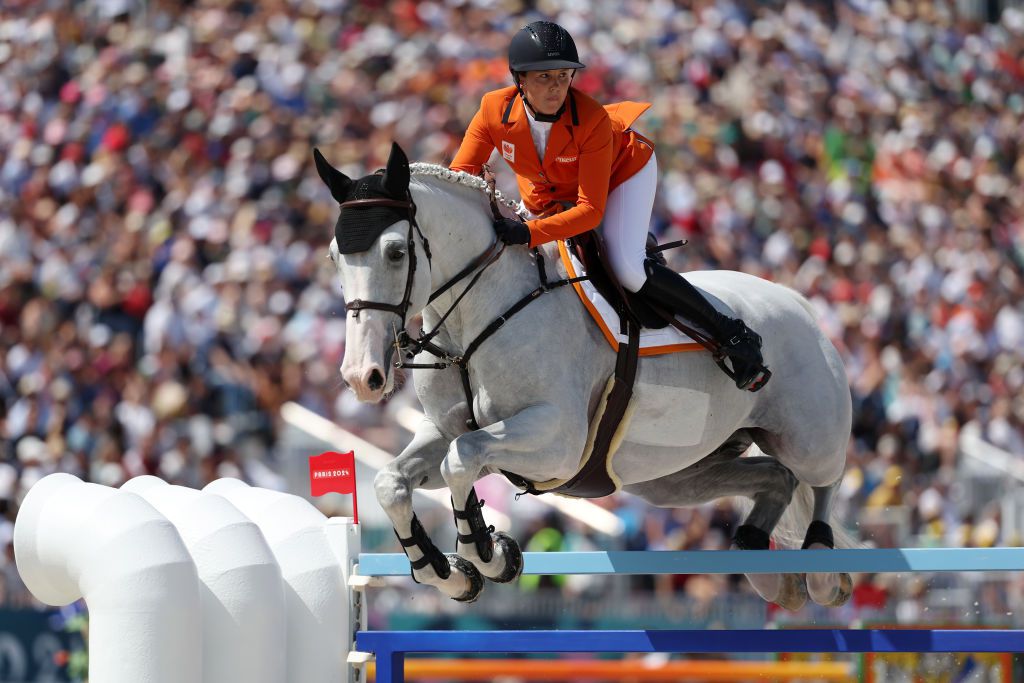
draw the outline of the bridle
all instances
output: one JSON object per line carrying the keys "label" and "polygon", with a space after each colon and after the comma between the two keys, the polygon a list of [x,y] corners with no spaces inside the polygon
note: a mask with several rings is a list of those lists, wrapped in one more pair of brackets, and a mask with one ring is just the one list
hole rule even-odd
{"label": "bridle", "polygon": [[[481,276],[486,268],[500,256],[505,246],[497,239],[487,249],[453,277],[431,293],[427,303],[431,303],[475,270],[481,268],[441,318],[433,330],[414,339],[407,332],[407,317],[411,302],[412,293],[417,265],[416,247],[414,235],[419,235],[428,264],[428,270],[432,265],[432,257],[428,241],[422,232],[416,219],[417,207],[409,193],[405,199],[373,198],[350,200],[340,204],[340,209],[355,208],[388,207],[405,210],[409,226],[406,242],[408,258],[407,276],[402,300],[396,304],[358,299],[346,303],[345,310],[355,312],[353,317],[358,318],[361,310],[381,310],[394,313],[401,318],[401,326],[394,331],[394,344],[389,347],[385,365],[391,365],[392,354],[397,350],[405,351],[407,357],[411,359],[422,350],[433,346],[431,342],[440,330],[443,323]],[[443,364],[416,365],[397,360],[394,364],[395,368],[436,367],[448,367],[451,363]]]}
{"label": "bridle", "polygon": [[[403,209],[407,213],[409,225],[407,236],[408,270],[403,299],[397,304],[356,299],[346,303],[346,311],[353,311],[356,318],[361,310],[381,310],[394,313],[401,318],[401,327],[394,330],[394,342],[389,348],[384,364],[398,368],[445,370],[453,365],[459,368],[470,417],[466,427],[475,430],[480,428],[475,418],[468,366],[470,358],[485,340],[503,326],[508,319],[542,294],[553,289],[586,279],[586,276],[549,282],[546,276],[543,256],[534,248],[534,258],[537,264],[540,284],[496,318],[468,345],[461,355],[455,355],[434,344],[433,339],[440,331],[444,322],[490,266],[504,253],[505,245],[497,239],[487,249],[431,294],[427,303],[431,303],[458,283],[477,271],[431,330],[414,339],[407,332],[406,325],[417,264],[414,235],[418,234],[422,242],[429,268],[432,264],[429,243],[417,224],[415,203],[409,192],[405,199],[373,198],[350,200],[340,204],[341,209],[354,208],[385,207]],[[440,359],[435,363],[408,363],[423,350]],[[491,178],[490,206],[495,219],[502,217],[496,202]],[[390,362],[395,351],[399,352],[406,358]]]}
{"label": "bridle", "polygon": [[366,309],[382,310],[395,313],[402,319],[403,329],[405,325],[407,312],[411,305],[411,298],[417,261],[415,252],[414,231],[420,236],[429,265],[431,258],[431,254],[428,241],[422,233],[416,220],[416,206],[409,194],[406,199],[372,198],[350,200],[340,204],[340,209],[383,207],[403,209],[407,212],[409,225],[407,237],[407,251],[409,258],[406,284],[402,301],[397,304],[393,304],[356,299],[346,303],[346,311],[355,311],[355,318],[359,318],[359,311]]}

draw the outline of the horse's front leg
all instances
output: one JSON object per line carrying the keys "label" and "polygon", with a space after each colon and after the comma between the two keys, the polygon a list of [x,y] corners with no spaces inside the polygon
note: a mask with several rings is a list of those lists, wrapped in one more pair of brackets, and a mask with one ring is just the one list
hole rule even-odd
{"label": "horse's front leg", "polygon": [[[540,463],[546,463],[551,478],[572,475],[558,469],[572,466],[571,455],[579,440],[572,438],[573,431],[562,424],[559,411],[552,404],[540,404],[528,407],[511,417],[484,428],[460,436],[453,441],[441,466],[441,472],[451,492],[458,533],[457,554],[472,562],[483,575],[497,582],[509,582],[518,577],[522,570],[522,557],[518,543],[508,534],[501,532],[494,533],[494,527],[486,525],[473,485],[482,475],[498,469],[524,474],[546,471]],[[585,424],[582,435],[585,440]],[[582,451],[582,441],[578,446]]]}
{"label": "horse's front leg", "polygon": [[374,481],[375,491],[380,505],[392,521],[396,534],[412,566],[412,577],[417,582],[432,585],[456,600],[473,601],[483,587],[483,580],[472,564],[454,556],[446,556],[434,545],[416,516],[412,504],[412,493],[416,488],[437,489],[445,485],[440,473],[440,464],[448,454],[449,442],[429,419],[424,419],[418,428],[412,441],[395,460],[379,471]]}

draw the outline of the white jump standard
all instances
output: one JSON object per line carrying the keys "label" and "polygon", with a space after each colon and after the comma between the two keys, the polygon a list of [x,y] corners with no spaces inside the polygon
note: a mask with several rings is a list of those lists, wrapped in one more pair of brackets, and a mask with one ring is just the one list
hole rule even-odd
{"label": "white jump standard", "polygon": [[[90,614],[89,677],[92,683],[221,683],[225,681],[332,683],[362,681],[360,665],[376,659],[378,682],[402,682],[406,653],[660,652],[1024,652],[1024,632],[996,630],[510,631],[366,631],[365,590],[389,576],[408,576],[408,559],[398,554],[361,554],[360,528],[351,518],[327,518],[298,496],[251,487],[237,480],[219,480],[198,491],[168,485],[152,476],[132,480],[119,490],[83,482],[68,474],[53,474],[40,480],[27,494],[16,522],[14,536],[17,567],[33,595],[48,604],[63,605],[84,597]],[[776,573],[1024,571],[1024,548],[964,549],[541,553],[524,554],[526,574],[573,574]]]}

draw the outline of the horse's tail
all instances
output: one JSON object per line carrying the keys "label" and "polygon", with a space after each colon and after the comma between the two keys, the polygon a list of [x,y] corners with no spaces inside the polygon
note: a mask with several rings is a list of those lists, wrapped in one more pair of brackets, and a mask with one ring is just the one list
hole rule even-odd
{"label": "horse's tail", "polygon": [[[794,492],[792,500],[773,531],[772,536],[778,546],[789,548],[801,548],[806,532],[813,518],[814,502],[814,494],[810,485],[800,482]],[[843,526],[835,517],[834,512],[829,522],[832,528],[836,548],[857,548],[862,546]]]}

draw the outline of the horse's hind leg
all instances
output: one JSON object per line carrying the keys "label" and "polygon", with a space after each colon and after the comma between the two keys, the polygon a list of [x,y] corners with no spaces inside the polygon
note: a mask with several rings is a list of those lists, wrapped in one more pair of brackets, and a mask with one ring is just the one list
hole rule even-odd
{"label": "horse's hind leg", "polygon": [[[791,471],[775,459],[767,456],[754,456],[733,461],[737,465],[747,465],[730,473],[738,480],[732,483],[738,487],[748,486],[754,489],[753,506],[734,538],[734,547],[744,550],[769,550],[771,533],[790,503],[799,481]],[[791,610],[798,610],[805,604],[808,596],[803,574],[793,573],[781,574],[747,574],[748,580],[762,598]]]}
{"label": "horse's hind leg", "polygon": [[[831,517],[834,495],[842,480],[838,480],[830,486],[813,487],[814,503],[813,518],[802,548],[815,548],[830,549],[834,548],[833,533],[828,521]],[[814,573],[806,575],[806,583],[809,595],[813,601],[821,605],[833,607],[841,606],[847,602],[852,594],[852,579],[849,573]]]}
{"label": "horse's hind leg", "polygon": [[[772,531],[789,504],[798,481],[791,471],[775,459],[767,456],[738,457],[752,443],[747,435],[738,435],[703,460],[675,474],[650,482],[628,486],[624,489],[659,507],[684,507],[696,505],[722,497],[739,496],[751,498],[754,504],[743,524],[737,531],[734,544],[741,549],[768,549]],[[801,574],[759,575],[747,576],[754,589],[766,600],[792,610],[799,609],[806,601],[808,593]]]}
{"label": "horse's hind leg", "polygon": [[377,497],[382,507],[393,523],[395,531],[412,566],[412,575],[415,581],[435,586],[454,599],[464,601],[474,601],[484,586],[482,579],[473,565],[454,555],[445,556],[433,543],[416,517],[412,504],[412,492],[418,488],[436,489],[445,485],[440,473],[440,464],[447,454],[449,443],[431,422],[424,420],[407,448],[394,460],[377,473],[374,484]]}
{"label": "horse's hind leg", "polygon": [[[804,533],[803,548],[831,549],[835,546],[833,530],[830,525],[834,496],[842,479],[846,450],[846,436],[849,432],[849,424],[839,429],[827,429],[825,433],[840,434],[832,448],[823,448],[828,443],[810,434],[794,434],[784,439],[761,430],[756,433],[755,440],[763,451],[773,453],[796,473],[802,484],[795,494],[791,509],[793,514],[783,521],[789,537]],[[811,600],[825,606],[842,606],[852,594],[852,580],[848,572],[808,574],[805,580]],[[840,543],[848,546],[851,542],[844,539],[840,529]]]}

